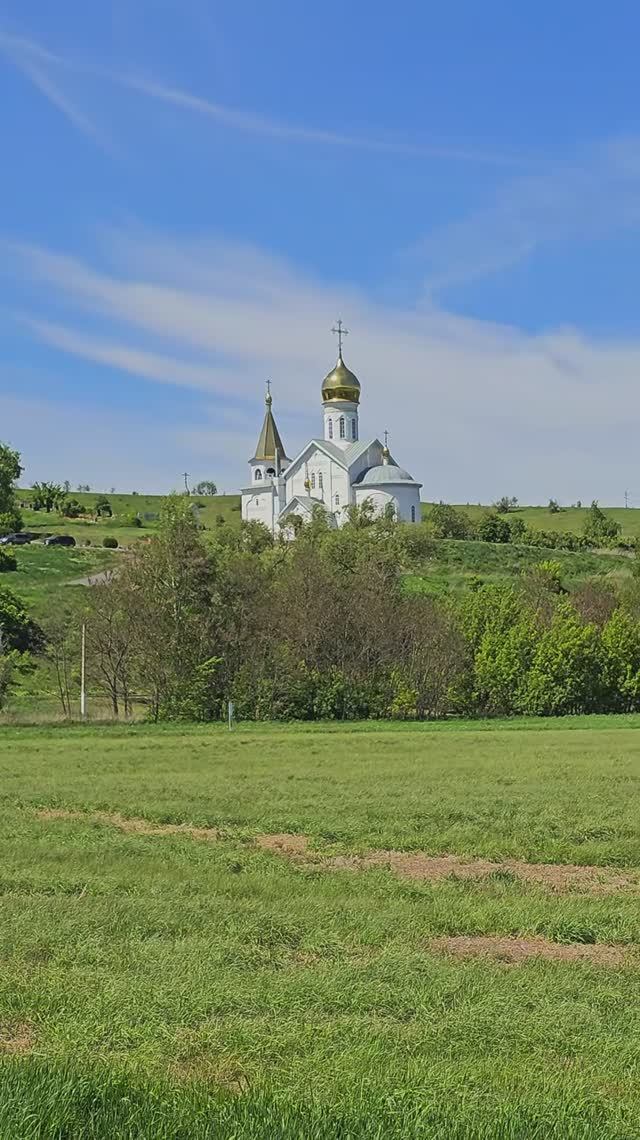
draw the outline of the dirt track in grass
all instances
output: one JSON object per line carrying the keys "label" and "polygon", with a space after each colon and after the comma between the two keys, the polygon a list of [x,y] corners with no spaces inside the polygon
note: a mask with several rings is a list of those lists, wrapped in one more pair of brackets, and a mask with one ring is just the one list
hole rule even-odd
{"label": "dirt track in grass", "polygon": [[42,809],[37,812],[37,817],[44,822],[59,820],[69,820],[98,823],[115,827],[124,832],[153,836],[180,835],[201,840],[216,840],[219,836],[218,829],[194,827],[190,824],[157,824],[141,818],[127,818],[117,813],[95,812],[91,813],[61,809]]}
{"label": "dirt track in grass", "polygon": [[631,951],[624,947],[605,943],[591,944],[564,944],[554,942],[542,937],[519,938],[500,936],[469,936],[462,935],[434,938],[428,944],[428,949],[461,958],[490,958],[514,965],[533,958],[570,963],[588,963],[615,968],[632,960]]}
{"label": "dirt track in grass", "polygon": [[493,861],[481,858],[475,859],[448,854],[433,856],[418,852],[373,851],[363,855],[327,855],[311,850],[308,838],[302,835],[279,834],[258,836],[256,842],[260,848],[288,857],[302,867],[332,870],[364,870],[372,868],[387,868],[404,877],[416,880],[435,881],[450,877],[478,880],[498,875],[503,876],[510,875],[521,881],[541,885],[556,893],[574,889],[594,894],[609,894],[622,890],[637,889],[640,885],[640,871],[608,867],[567,864],[532,863],[516,860]]}

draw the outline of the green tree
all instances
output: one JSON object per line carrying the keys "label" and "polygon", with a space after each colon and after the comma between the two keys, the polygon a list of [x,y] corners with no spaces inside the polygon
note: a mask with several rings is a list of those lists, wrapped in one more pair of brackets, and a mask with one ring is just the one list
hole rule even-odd
{"label": "green tree", "polygon": [[211,480],[201,480],[193,490],[194,495],[213,496],[217,495],[217,485]]}
{"label": "green tree", "polygon": [[30,616],[24,604],[10,588],[5,586],[0,586],[0,647],[3,651],[16,650],[21,653],[28,652],[38,652],[44,647],[44,636],[42,630]]}
{"label": "green tree", "polygon": [[501,514],[506,514],[517,507],[518,501],[517,497],[511,496],[503,496],[494,504],[497,512]]}
{"label": "green tree", "polygon": [[33,491],[32,502],[34,510],[45,510],[48,514],[54,509],[62,509],[66,498],[65,491],[61,485],[53,482],[35,482],[32,488]]}
{"label": "green tree", "polygon": [[113,512],[111,504],[108,498],[104,495],[97,498],[94,508],[94,512],[97,517],[113,517]]}
{"label": "green tree", "polygon": [[501,517],[496,513],[486,513],[477,526],[477,536],[482,541],[497,543],[509,543],[512,538],[512,530],[509,520]]}
{"label": "green tree", "polygon": [[602,708],[605,689],[602,673],[603,656],[599,633],[595,625],[581,623],[579,616],[567,601],[559,603],[550,626],[542,635],[536,649],[529,676],[523,711],[544,716],[597,711]]}
{"label": "green tree", "polygon": [[604,627],[601,635],[603,654],[603,678],[608,697],[608,708],[617,711],[637,711],[640,707],[640,625],[636,619],[624,609],[618,608],[613,613]]}
{"label": "green tree", "polygon": [[61,508],[61,513],[64,517],[73,519],[81,516],[84,508],[80,502],[74,498],[65,498]]}
{"label": "green tree", "polygon": [[432,507],[427,519],[431,525],[434,537],[441,539],[449,538],[456,539],[464,539],[470,537],[472,530],[469,518],[450,505],[442,501]]}
{"label": "green tree", "polygon": [[605,514],[594,499],[591,504],[584,525],[583,532],[588,541],[594,545],[610,545],[617,537],[621,530],[621,525]]}
{"label": "green tree", "polygon": [[0,443],[0,535],[20,531],[23,525],[22,517],[17,504],[15,489],[15,484],[23,470],[21,465],[19,453],[5,444]]}
{"label": "green tree", "polygon": [[490,628],[485,632],[476,655],[474,666],[474,694],[477,705],[484,711],[494,715],[509,715],[523,711],[526,706],[528,676],[540,634],[533,617],[524,611],[519,620],[506,631]]}
{"label": "green tree", "polygon": [[552,498],[548,501],[548,509],[549,513],[555,514],[560,512],[560,506],[558,501]]}

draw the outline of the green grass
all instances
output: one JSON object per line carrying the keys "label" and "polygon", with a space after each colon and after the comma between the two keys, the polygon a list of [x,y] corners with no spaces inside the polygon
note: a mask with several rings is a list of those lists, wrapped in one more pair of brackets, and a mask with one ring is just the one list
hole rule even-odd
{"label": "green grass", "polygon": [[[97,499],[103,496],[96,492],[86,493],[71,491],[69,496],[78,500],[87,511],[87,517],[73,520],[65,518],[57,512],[35,511],[29,508],[33,495],[32,490],[22,489],[18,492],[19,503],[24,504],[23,515],[24,529],[40,533],[63,533],[72,535],[79,542],[91,541],[91,545],[100,546],[104,537],[108,535],[115,537],[121,545],[129,547],[157,529],[157,519],[165,496],[143,495],[107,494],[113,513],[113,517],[94,520],[90,516]],[[207,530],[214,529],[219,518],[239,526],[240,512],[240,497],[236,495],[219,495],[212,497],[193,497],[193,501],[201,505],[198,518]],[[123,525],[127,516],[138,514],[143,518],[143,528]],[[156,518],[144,519],[145,514]]]}
{"label": "green grass", "polygon": [[[558,513],[550,513],[547,506],[520,506],[510,512],[507,518],[521,518],[530,529],[562,531],[582,534],[588,511],[589,504],[581,507],[562,507]],[[640,537],[640,508],[610,507],[600,504],[605,513],[619,523],[622,528],[622,535],[626,537]],[[455,504],[456,509],[465,514],[475,521],[479,520],[492,505],[466,504]],[[423,514],[426,518],[433,503],[422,503]]]}
{"label": "green grass", "polygon": [[420,571],[407,576],[407,586],[411,591],[438,594],[464,589],[472,578],[497,581],[513,578],[548,558],[561,564],[564,585],[569,589],[588,578],[606,579],[613,585],[631,576],[631,561],[628,555],[606,551],[601,552],[550,550],[521,545],[495,544],[470,540],[441,540],[435,544],[433,554]]}
{"label": "green grass", "polygon": [[123,555],[116,551],[79,547],[72,548],[52,547],[36,544],[28,546],[19,546],[14,549],[18,565],[17,571],[4,574],[0,580],[0,584],[6,584],[23,599],[36,618],[49,616],[59,608],[61,601],[69,589],[69,583],[85,578],[96,572],[116,566]]}
{"label": "green grass", "polygon": [[[635,895],[552,894],[499,875],[475,882],[448,879],[433,883],[403,880],[380,868],[363,872],[302,869],[253,845],[256,833],[303,832],[319,850],[342,853],[384,848],[640,867],[640,718],[601,718],[549,722],[442,726],[393,725],[208,728],[150,727],[3,729],[0,739],[0,957],[0,1049],[16,1026],[28,1027],[32,1047],[0,1059],[0,1137],[196,1138],[282,1140],[385,1137],[621,1140],[637,1136],[640,1021],[637,1006],[638,965],[613,968],[534,961],[515,967],[483,960],[457,961],[428,951],[430,936],[453,933],[543,934],[557,941],[640,943],[640,909]],[[88,819],[38,819],[41,806],[219,827],[223,837],[209,843],[181,835],[147,836]]]}

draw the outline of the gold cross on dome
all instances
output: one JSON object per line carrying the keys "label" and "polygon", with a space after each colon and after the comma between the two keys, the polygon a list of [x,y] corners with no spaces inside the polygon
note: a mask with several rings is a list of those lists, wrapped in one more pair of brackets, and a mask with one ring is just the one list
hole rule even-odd
{"label": "gold cross on dome", "polygon": [[349,332],[343,325],[342,319],[337,319],[337,327],[332,328],[332,333],[338,336],[339,352],[339,356],[342,357],[342,340]]}

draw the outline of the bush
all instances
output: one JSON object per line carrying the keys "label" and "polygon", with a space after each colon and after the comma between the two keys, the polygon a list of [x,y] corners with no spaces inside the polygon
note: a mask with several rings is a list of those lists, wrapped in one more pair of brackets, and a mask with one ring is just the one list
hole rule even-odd
{"label": "bush", "polygon": [[431,525],[434,537],[460,539],[471,537],[472,527],[469,519],[449,504],[442,502],[434,505],[428,515],[428,521]]}
{"label": "bush", "polygon": [[83,512],[83,507],[77,499],[66,499],[62,505],[60,513],[65,517],[74,519],[79,517]]}
{"label": "bush", "polygon": [[17,570],[17,560],[14,551],[10,548],[4,547],[0,547],[0,573],[8,572]]}
{"label": "bush", "polygon": [[477,532],[478,538],[482,541],[496,543],[509,543],[512,538],[512,530],[509,521],[496,513],[487,513],[480,522],[477,528]]}
{"label": "bush", "polygon": [[118,541],[115,537],[111,536],[105,536],[102,541],[102,547],[110,549],[114,549],[118,548]]}
{"label": "bush", "polygon": [[141,528],[143,524],[142,520],[138,514],[131,514],[123,517],[120,521],[123,526],[137,528]]}

